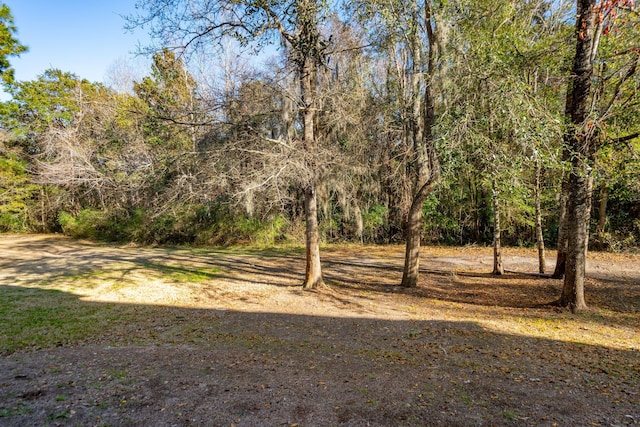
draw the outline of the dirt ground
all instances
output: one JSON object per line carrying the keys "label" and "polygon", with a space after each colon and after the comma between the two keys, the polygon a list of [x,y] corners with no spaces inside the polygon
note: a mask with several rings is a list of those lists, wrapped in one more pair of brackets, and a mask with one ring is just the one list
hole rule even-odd
{"label": "dirt ground", "polygon": [[[321,251],[326,287],[316,291],[301,290],[305,262],[301,250],[215,250],[102,245],[71,240],[60,236],[2,235],[0,239],[0,302],[37,298],[75,306],[81,331],[43,345],[16,342],[14,347],[0,348],[0,426],[76,425],[80,426],[491,426],[495,425],[608,426],[640,424],[640,254],[589,254],[586,285],[589,311],[575,315],[547,305],[558,296],[561,281],[529,274],[537,271],[537,260],[532,249],[505,249],[504,264],[510,273],[501,277],[491,276],[491,248],[423,248],[421,282],[417,289],[399,288],[404,248],[397,246],[331,246]],[[94,332],[85,312],[99,323]],[[554,253],[548,253],[549,267],[553,267]],[[48,337],[52,330],[36,331]]]}

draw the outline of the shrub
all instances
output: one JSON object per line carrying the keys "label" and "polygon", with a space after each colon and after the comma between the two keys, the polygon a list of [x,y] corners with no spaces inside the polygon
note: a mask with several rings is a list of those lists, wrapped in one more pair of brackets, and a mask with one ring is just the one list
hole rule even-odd
{"label": "shrub", "polygon": [[388,214],[388,210],[385,206],[377,204],[372,206],[368,211],[363,212],[362,216],[363,218],[363,236],[366,241],[376,241],[379,236],[383,234],[383,229],[385,224],[385,220]]}
{"label": "shrub", "polygon": [[[282,215],[276,215],[266,219],[262,219],[231,210],[228,206],[217,204],[214,206],[210,206],[206,213],[206,226],[196,231],[197,235],[195,240],[196,244],[230,245],[237,244],[251,244],[261,246],[272,246],[287,239],[286,232],[290,226],[288,222]],[[200,217],[200,225],[204,224],[202,211]]]}
{"label": "shrub", "polygon": [[29,205],[38,187],[29,182],[29,176],[26,170],[26,163],[11,157],[0,157],[0,232],[23,232],[29,230]]}

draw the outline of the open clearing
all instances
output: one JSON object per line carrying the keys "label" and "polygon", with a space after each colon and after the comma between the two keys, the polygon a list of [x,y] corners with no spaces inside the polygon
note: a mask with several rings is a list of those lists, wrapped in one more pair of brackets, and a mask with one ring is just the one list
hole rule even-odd
{"label": "open clearing", "polygon": [[[491,248],[423,248],[421,285],[416,289],[400,288],[403,248],[398,246],[331,246],[322,251],[326,287],[317,291],[301,291],[304,264],[303,251],[291,249],[251,250],[217,250],[112,246],[75,241],[58,236],[2,235],[0,243],[0,426],[52,425],[247,426],[584,425],[640,425],[640,255],[590,253],[585,291],[590,310],[577,315],[544,305],[557,298],[562,281],[513,272],[502,277],[491,276]],[[529,273],[537,271],[534,249],[505,249],[505,268]]]}

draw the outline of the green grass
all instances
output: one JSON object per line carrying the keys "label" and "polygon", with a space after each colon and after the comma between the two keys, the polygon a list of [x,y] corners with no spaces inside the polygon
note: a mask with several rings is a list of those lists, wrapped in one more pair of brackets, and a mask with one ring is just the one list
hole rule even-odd
{"label": "green grass", "polygon": [[19,402],[16,406],[9,408],[0,407],[0,418],[13,416],[18,415],[23,415],[28,414],[32,411],[27,404],[23,402]]}
{"label": "green grass", "polygon": [[87,328],[91,328],[97,308],[86,304],[79,304],[75,296],[56,290],[45,290],[27,288],[0,287],[0,352],[10,352],[23,347],[33,347],[40,348],[65,344],[71,341],[76,341],[87,335]]}
{"label": "green grass", "polygon": [[150,307],[109,303],[97,303],[82,301],[75,295],[57,290],[0,286],[0,354],[5,354],[26,348],[45,348],[66,345],[77,345],[88,340],[118,340],[135,341],[144,337],[137,326],[152,321],[148,316]]}
{"label": "green grass", "polygon": [[148,269],[161,274],[163,279],[169,280],[178,283],[201,283],[215,278],[221,270],[220,268],[213,268],[193,269],[149,262],[147,262],[142,264],[145,269]]}
{"label": "green grass", "polygon": [[189,248],[187,251],[192,254],[197,255],[208,255],[215,256],[216,254],[243,255],[249,255],[267,257],[292,256],[299,256],[304,255],[305,251],[304,245],[296,244],[279,244],[275,246],[262,246],[254,244],[249,245],[224,246],[209,248]]}
{"label": "green grass", "polygon": [[517,410],[510,409],[506,409],[508,410],[503,411],[503,416],[506,420],[513,421],[517,420],[519,417]]}
{"label": "green grass", "polygon": [[[281,341],[249,333],[234,334],[222,333],[216,329],[216,319],[205,311],[195,311],[185,318],[185,311],[178,307],[137,304],[124,304],[84,301],[76,295],[58,290],[7,286],[0,286],[0,354],[9,354],[21,349],[44,349],[59,346],[76,346],[91,343],[98,343],[114,346],[137,344],[144,345],[160,341],[165,342],[197,343],[220,342],[248,348],[259,348],[282,345]],[[126,371],[114,372],[110,375],[119,378],[126,377]]]}
{"label": "green grass", "polygon": [[[100,337],[103,332],[116,332],[112,335],[118,336],[118,329],[134,329],[136,324],[145,324],[151,319],[142,318],[141,314],[154,308],[143,306],[130,306],[112,303],[93,303],[80,300],[76,292],[82,294],[103,284],[108,284],[111,290],[138,286],[141,279],[156,279],[179,284],[186,283],[202,283],[213,279],[222,270],[218,268],[186,268],[150,262],[132,266],[119,264],[100,269],[81,272],[75,271],[43,280],[27,282],[25,287],[0,286],[0,353],[10,353],[22,348],[44,348],[63,345],[73,345],[89,339]],[[140,271],[142,278],[130,278],[126,275],[133,271]],[[138,333],[138,338],[144,334]]]}

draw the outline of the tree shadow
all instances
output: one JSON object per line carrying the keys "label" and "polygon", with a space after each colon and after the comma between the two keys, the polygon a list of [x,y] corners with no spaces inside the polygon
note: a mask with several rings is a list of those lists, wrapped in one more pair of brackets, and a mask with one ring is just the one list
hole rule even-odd
{"label": "tree shadow", "polygon": [[0,292],[2,357],[0,361],[0,424],[9,426],[59,424],[88,425],[358,425],[512,425],[516,424],[603,425],[630,424],[640,419],[638,350],[624,350],[497,332],[468,321],[420,320],[392,320],[376,318],[315,316],[299,314],[198,309],[166,306],[88,302],[66,292],[1,285]]}
{"label": "tree shadow", "polygon": [[[223,292],[215,285],[216,281],[223,281],[247,288],[247,301],[259,307],[260,294],[251,290],[259,285],[280,287],[289,292],[299,292],[304,272],[304,259],[302,254],[267,250],[248,253],[236,250],[194,250],[182,248],[137,248],[115,247],[75,241],[64,238],[35,236],[31,239],[20,235],[11,242],[11,251],[3,250],[5,255],[0,262],[0,281],[10,284],[37,285],[57,282],[61,280],[90,279],[94,275],[103,273],[117,281],[126,281],[140,273],[185,287],[190,287],[190,274],[205,281],[196,288],[203,298],[225,298]],[[520,273],[509,273],[502,276],[496,276],[480,268],[491,266],[479,262],[479,256],[467,256],[460,265],[452,255],[425,258],[418,288],[408,289],[399,286],[402,270],[402,258],[396,254],[380,259],[357,247],[326,251],[322,263],[329,289],[317,294],[318,298],[330,300],[343,307],[349,307],[364,315],[371,311],[369,305],[378,303],[380,295],[400,294],[423,299],[445,301],[483,309],[496,307],[539,310],[539,314],[521,314],[534,317],[557,309],[547,306],[560,295],[561,282],[551,278]],[[640,281],[634,274],[603,279],[601,271],[587,280],[587,302],[595,312],[590,314],[592,321],[603,325],[624,326],[638,324],[637,314],[640,310]]]}
{"label": "tree shadow", "polygon": [[[376,295],[399,294],[420,298],[464,304],[468,307],[518,309],[529,310],[519,315],[534,318],[548,312],[563,311],[549,304],[560,296],[562,282],[547,275],[534,274],[511,271],[503,275],[496,276],[490,272],[468,271],[451,271],[429,268],[422,269],[418,288],[405,288],[398,285],[401,275],[401,267],[376,269],[378,273],[369,278],[366,271],[372,268],[368,265],[362,269],[355,263],[340,261],[336,269],[331,261],[325,261],[329,266],[326,276],[331,278],[331,284],[349,293],[364,291],[371,293],[370,300],[376,300]],[[586,281],[587,302],[590,308],[585,314],[591,322],[614,327],[634,327],[640,324],[638,316],[640,312],[640,281],[628,276],[624,278],[614,277],[604,279],[589,276]],[[347,274],[344,265],[351,265],[355,268],[351,275]]]}

